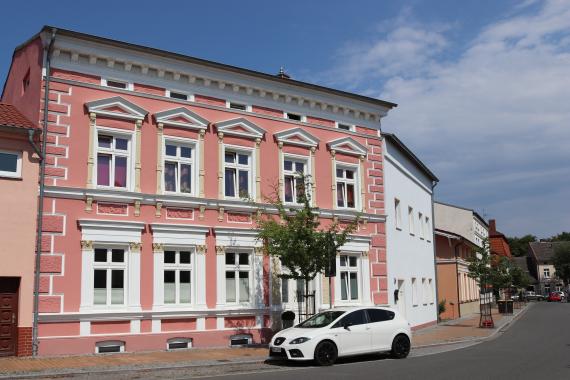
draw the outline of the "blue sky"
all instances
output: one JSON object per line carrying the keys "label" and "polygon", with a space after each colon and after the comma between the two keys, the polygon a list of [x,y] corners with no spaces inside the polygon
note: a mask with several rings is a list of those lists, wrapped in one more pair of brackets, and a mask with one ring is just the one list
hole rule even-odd
{"label": "blue sky", "polygon": [[397,133],[441,179],[435,196],[438,200],[474,208],[488,218],[496,218],[499,229],[510,235],[535,234],[542,238],[570,228],[570,26],[570,0],[388,1],[237,1],[193,2],[164,0],[131,2],[103,1],[11,2],[3,7],[4,19],[0,27],[0,80],[4,81],[14,47],[23,42],[47,24],[172,51],[275,74],[281,65],[297,79],[382,98],[400,105],[383,120],[383,130]]}

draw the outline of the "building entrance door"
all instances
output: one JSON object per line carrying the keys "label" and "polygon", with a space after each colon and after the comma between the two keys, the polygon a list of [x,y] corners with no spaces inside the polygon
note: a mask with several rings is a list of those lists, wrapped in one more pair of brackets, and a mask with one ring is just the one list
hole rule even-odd
{"label": "building entrance door", "polygon": [[18,301],[19,278],[0,277],[0,357],[5,356],[12,356],[16,354],[17,340]]}
{"label": "building entrance door", "polygon": [[398,310],[402,316],[402,317],[406,318],[406,307],[405,288],[405,284],[404,280],[397,280],[398,299],[397,306]]}

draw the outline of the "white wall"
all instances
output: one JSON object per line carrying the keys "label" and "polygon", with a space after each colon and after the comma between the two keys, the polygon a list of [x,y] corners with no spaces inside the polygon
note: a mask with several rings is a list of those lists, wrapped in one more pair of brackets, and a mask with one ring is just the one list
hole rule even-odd
{"label": "white wall", "polygon": [[[424,174],[394,146],[387,139],[385,143],[384,153],[385,199],[387,218],[386,228],[387,240],[387,262],[389,303],[392,307],[402,310],[394,301],[394,291],[397,287],[397,279],[404,280],[405,316],[412,326],[417,326],[437,320],[436,279],[434,264],[432,202],[431,180]],[[414,219],[417,232],[418,212],[429,218],[429,225],[423,239],[417,234],[410,236],[408,222],[408,206],[414,207]],[[399,199],[402,215],[401,230],[396,228],[394,198]],[[412,280],[415,276],[418,286],[418,305],[412,305]],[[432,286],[428,291],[426,304],[424,304],[424,289],[421,284],[423,278],[432,280]]]}

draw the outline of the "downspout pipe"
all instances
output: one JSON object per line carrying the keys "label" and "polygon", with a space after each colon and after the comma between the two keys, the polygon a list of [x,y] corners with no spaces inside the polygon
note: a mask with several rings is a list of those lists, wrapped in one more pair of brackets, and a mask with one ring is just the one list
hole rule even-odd
{"label": "downspout pipe", "polygon": [[28,141],[34,150],[35,152],[39,157],[41,163],[44,159],[44,156],[42,152],[40,147],[38,147],[34,140],[34,138],[36,130],[32,129],[27,129],[28,135]]}
{"label": "downspout pipe", "polygon": [[[44,47],[44,56],[45,80],[43,118],[43,136],[41,150],[42,153],[41,158],[39,180],[39,194],[37,218],[37,233],[35,261],[34,284],[33,317],[32,340],[32,354],[34,357],[38,355],[38,332],[39,310],[39,295],[40,273],[43,220],[43,209],[45,189],[45,172],[46,164],[45,155],[47,143],[48,121],[48,113],[49,99],[51,55],[54,42],[56,37],[57,29],[52,28],[51,33],[51,37],[48,45]],[[36,148],[34,143],[34,150]]]}
{"label": "downspout pipe", "polygon": [[457,297],[458,317],[459,318],[461,318],[461,311],[460,307],[461,303],[460,294],[460,284],[459,280],[458,261],[458,256],[457,249],[462,243],[462,238],[454,247],[454,252],[456,268],[456,279]]}
{"label": "downspout pipe", "polygon": [[439,323],[440,320],[439,311],[439,299],[438,282],[438,278],[436,246],[435,221],[434,200],[434,196],[435,188],[439,182],[433,180],[432,184],[431,205],[432,236],[433,257],[434,267],[434,283],[435,293],[436,315],[436,319]]}

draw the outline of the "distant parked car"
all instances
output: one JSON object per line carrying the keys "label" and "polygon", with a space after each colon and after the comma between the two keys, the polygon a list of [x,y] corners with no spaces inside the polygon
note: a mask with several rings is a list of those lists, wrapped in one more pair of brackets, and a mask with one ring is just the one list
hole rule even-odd
{"label": "distant parked car", "polygon": [[357,308],[336,308],[322,312],[291,328],[280,331],[273,338],[269,346],[269,356],[292,360],[313,360],[319,365],[332,365],[340,357],[379,352],[390,352],[393,358],[404,358],[408,356],[411,346],[411,331],[409,323],[395,310],[389,308],[375,307],[361,307]]}
{"label": "distant parked car", "polygon": [[548,302],[563,302],[565,298],[565,296],[564,292],[560,291],[559,291],[550,292],[550,293],[548,297]]}
{"label": "distant parked car", "polygon": [[537,294],[533,291],[528,291],[526,292],[525,293],[525,297],[527,301],[542,301],[546,298],[543,295]]}

